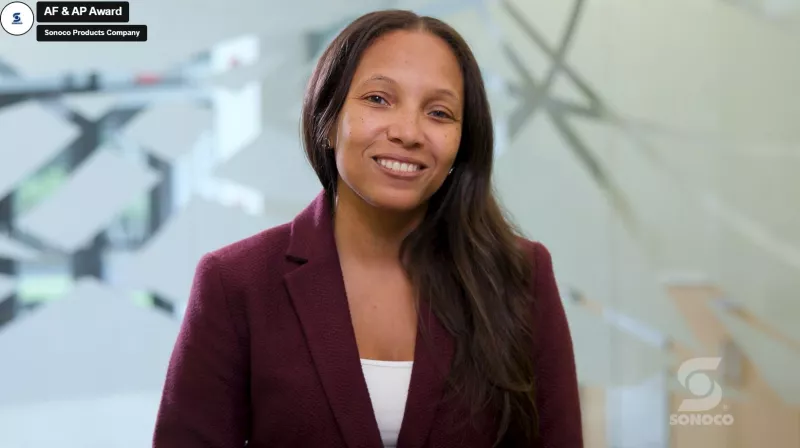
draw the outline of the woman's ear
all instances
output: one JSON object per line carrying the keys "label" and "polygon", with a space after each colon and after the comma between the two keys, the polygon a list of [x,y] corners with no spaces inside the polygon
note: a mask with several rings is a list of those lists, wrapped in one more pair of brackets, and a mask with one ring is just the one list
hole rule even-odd
{"label": "woman's ear", "polygon": [[325,140],[326,145],[326,149],[335,149],[337,146],[337,134],[335,125],[335,123],[333,128],[327,133],[326,142]]}

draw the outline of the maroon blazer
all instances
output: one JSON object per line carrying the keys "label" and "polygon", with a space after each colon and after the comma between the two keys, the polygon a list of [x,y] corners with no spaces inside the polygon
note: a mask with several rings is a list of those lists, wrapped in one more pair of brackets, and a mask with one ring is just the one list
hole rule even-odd
{"label": "maroon blazer", "polygon": [[[330,203],[321,195],[289,224],[273,228],[205,255],[198,264],[188,305],[169,366],[154,435],[154,448],[242,448],[277,448],[380,448],[382,444],[361,366],[333,233]],[[582,427],[572,343],[562,303],[559,298],[550,257],[544,245],[524,241],[535,262],[533,291],[540,304],[535,314],[538,344],[535,350],[541,441],[537,446],[552,448],[582,448]],[[463,411],[439,404],[454,343],[437,319],[422,311],[420,325],[429,328],[432,344],[417,344],[404,418],[398,440],[398,448],[490,448],[496,431],[488,416],[478,428],[454,425],[463,419]]]}

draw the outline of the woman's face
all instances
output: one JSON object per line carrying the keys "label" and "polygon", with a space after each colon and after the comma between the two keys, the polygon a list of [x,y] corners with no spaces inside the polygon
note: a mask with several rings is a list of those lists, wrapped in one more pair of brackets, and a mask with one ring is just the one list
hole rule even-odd
{"label": "woman's face", "polygon": [[336,155],[336,164],[340,177],[339,188],[349,188],[372,206],[398,211],[412,211],[423,205],[443,184],[456,157],[461,138],[463,106],[463,81],[458,61],[446,42],[428,32],[410,31],[395,31],[384,35],[373,43],[363,54],[330,139]]}

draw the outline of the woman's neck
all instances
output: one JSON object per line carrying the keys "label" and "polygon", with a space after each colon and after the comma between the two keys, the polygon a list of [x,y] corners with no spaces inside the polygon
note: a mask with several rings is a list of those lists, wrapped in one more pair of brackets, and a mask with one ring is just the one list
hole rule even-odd
{"label": "woman's neck", "polygon": [[392,211],[378,208],[368,203],[354,192],[345,184],[341,183],[337,189],[338,196],[334,205],[334,232],[337,245],[340,256],[354,257],[363,262],[374,263],[396,263],[399,259],[399,253],[401,245],[406,236],[421,222],[425,212],[424,206],[412,211],[402,212]]}

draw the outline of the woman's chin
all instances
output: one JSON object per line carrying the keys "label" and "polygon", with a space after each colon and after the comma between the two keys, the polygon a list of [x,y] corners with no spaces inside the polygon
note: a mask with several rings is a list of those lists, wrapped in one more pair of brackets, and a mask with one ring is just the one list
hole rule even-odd
{"label": "woman's chin", "polygon": [[375,207],[383,210],[395,212],[411,212],[417,210],[424,205],[424,200],[415,192],[376,192],[377,194],[373,195],[369,202]]}

